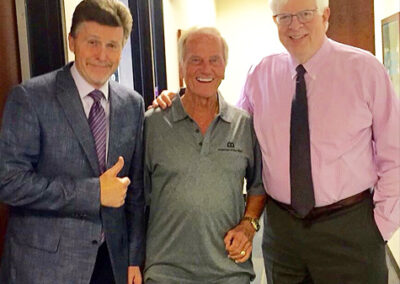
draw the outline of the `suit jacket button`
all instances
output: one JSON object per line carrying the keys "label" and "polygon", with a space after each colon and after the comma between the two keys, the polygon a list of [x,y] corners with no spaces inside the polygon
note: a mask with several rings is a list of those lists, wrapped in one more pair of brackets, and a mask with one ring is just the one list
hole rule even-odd
{"label": "suit jacket button", "polygon": [[98,241],[96,240],[92,240],[91,244],[92,243],[94,245],[98,244]]}

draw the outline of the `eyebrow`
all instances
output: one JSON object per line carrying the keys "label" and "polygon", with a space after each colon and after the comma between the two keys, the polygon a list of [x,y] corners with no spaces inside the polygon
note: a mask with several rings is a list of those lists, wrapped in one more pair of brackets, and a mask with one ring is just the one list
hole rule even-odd
{"label": "eyebrow", "polygon": [[119,44],[119,41],[112,40],[110,41],[109,42],[117,44]]}
{"label": "eyebrow", "polygon": [[[94,39],[98,40],[102,39],[97,35],[95,35],[91,34],[93,35],[89,35],[85,38],[90,39]],[[116,43],[114,44],[119,44],[119,41],[113,40],[111,40],[109,41],[106,42]]]}

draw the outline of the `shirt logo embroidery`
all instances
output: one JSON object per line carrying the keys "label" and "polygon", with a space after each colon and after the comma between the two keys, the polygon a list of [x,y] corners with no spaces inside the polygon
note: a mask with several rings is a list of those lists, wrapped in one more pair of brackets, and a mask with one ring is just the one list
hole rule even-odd
{"label": "shirt logo embroidery", "polygon": [[218,151],[231,152],[239,152],[239,153],[243,152],[242,149],[236,149],[235,146],[234,142],[230,141],[228,141],[226,145],[226,148],[219,148]]}

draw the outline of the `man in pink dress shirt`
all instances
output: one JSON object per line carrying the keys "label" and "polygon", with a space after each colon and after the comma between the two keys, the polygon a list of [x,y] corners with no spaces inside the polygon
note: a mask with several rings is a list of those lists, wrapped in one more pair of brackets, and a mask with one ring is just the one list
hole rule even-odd
{"label": "man in pink dress shirt", "polygon": [[[280,40],[288,52],[265,57],[249,71],[238,105],[253,115],[256,134],[261,148],[263,161],[263,180],[268,196],[264,217],[263,251],[268,284],[295,283],[356,283],[387,284],[388,274],[385,259],[385,244],[400,225],[400,145],[399,102],[386,71],[374,56],[362,50],[330,40],[325,36],[330,13],[328,0],[271,0],[271,5]],[[304,76],[308,106],[308,121],[312,184],[313,184],[314,208],[304,217],[293,208],[290,168],[291,115],[296,87],[296,69],[300,64],[305,70]],[[161,106],[169,103],[164,95],[165,102],[157,100]]]}
{"label": "man in pink dress shirt", "polygon": [[[262,151],[264,184],[270,197],[267,203],[264,224],[263,251],[268,283],[387,283],[387,269],[385,261],[385,243],[400,225],[400,196],[399,103],[386,71],[376,58],[362,50],[335,42],[326,37],[329,15],[329,0],[273,0],[271,5],[280,40],[289,53],[266,56],[250,70],[239,101],[240,106],[253,114],[255,129]],[[290,160],[290,127],[291,107],[296,85],[296,67],[301,64],[304,68],[307,92],[312,178],[314,187],[315,207],[305,218],[298,218],[291,205]]]}

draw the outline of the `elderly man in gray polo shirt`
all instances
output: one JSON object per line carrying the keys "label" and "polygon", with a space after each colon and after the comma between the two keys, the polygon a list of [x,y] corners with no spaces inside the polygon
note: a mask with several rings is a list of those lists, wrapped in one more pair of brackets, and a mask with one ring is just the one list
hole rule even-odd
{"label": "elderly man in gray polo shirt", "polygon": [[[224,77],[228,49],[226,43],[217,30],[213,28],[192,28],[181,37],[178,49],[181,73],[187,85],[184,96],[175,98],[171,108],[151,110],[146,113],[145,126],[145,185],[150,212],[147,236],[146,259],[144,274],[145,283],[223,283],[238,284],[248,283],[255,277],[250,258],[254,234],[258,229],[258,219],[265,204],[265,194],[261,178],[261,154],[253,129],[251,117],[245,112],[227,104],[218,92],[218,87]],[[243,199],[244,178],[247,182],[247,201]]]}

